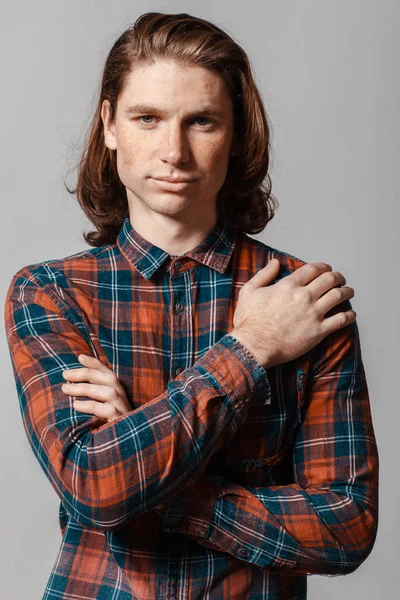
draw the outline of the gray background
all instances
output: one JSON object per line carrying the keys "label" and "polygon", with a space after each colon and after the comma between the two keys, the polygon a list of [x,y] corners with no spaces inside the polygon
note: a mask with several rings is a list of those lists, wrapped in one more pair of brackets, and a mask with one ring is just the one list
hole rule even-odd
{"label": "gray background", "polygon": [[[185,12],[209,19],[231,34],[248,53],[273,126],[272,184],[280,206],[273,221],[255,238],[310,262],[322,259],[343,273],[355,292],[352,304],[356,311],[380,457],[380,517],[378,537],[372,554],[355,573],[344,577],[309,576],[309,600],[394,598],[397,593],[399,522],[398,428],[400,413],[396,379],[399,368],[398,202],[399,128],[399,78],[398,74],[400,3],[396,0],[333,0],[218,2],[159,2],[50,0],[31,3],[26,0],[10,4],[1,16],[1,194],[2,223],[0,295],[3,300],[12,275],[21,267],[34,262],[61,257],[88,248],[80,234],[90,226],[74,197],[65,192],[62,181],[75,182],[68,172],[78,157],[84,129],[92,112],[104,60],[115,39],[144,11]],[[2,490],[1,596],[8,599],[34,600],[41,598],[61,541],[58,519],[59,500],[32,453],[24,431],[3,326],[1,330],[0,349],[3,368],[3,431],[0,450]]]}

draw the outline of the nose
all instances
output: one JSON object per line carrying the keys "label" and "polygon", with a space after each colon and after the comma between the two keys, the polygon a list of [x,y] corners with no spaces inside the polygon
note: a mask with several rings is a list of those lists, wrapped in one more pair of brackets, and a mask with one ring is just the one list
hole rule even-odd
{"label": "nose", "polygon": [[165,128],[163,138],[160,144],[160,155],[162,160],[172,164],[177,164],[188,161],[189,156],[189,144],[185,132],[181,126],[177,125],[172,125]]}

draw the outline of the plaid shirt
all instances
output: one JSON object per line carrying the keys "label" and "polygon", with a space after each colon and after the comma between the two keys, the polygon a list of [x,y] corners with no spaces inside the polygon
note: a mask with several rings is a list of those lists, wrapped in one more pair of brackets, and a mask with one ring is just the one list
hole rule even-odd
{"label": "plaid shirt", "polygon": [[[242,343],[229,334],[240,288],[275,255],[282,263],[274,283],[306,263],[239,232],[219,219],[214,229],[192,250],[176,258],[141,237],[126,216],[115,244],[88,249],[64,258],[29,265],[20,269],[11,280],[5,302],[5,327],[23,422],[32,450],[60,500],[59,517],[62,540],[42,599],[127,599],[299,600],[307,597],[307,574],[340,575],[353,572],[368,556],[375,542],[378,520],[378,455],[356,322],[329,335],[313,349],[292,361],[265,369]],[[73,398],[61,390],[63,370],[83,367],[77,358],[80,353],[93,355],[113,370],[124,388],[133,410],[111,422],[73,409]],[[348,300],[337,309],[351,308]]]}

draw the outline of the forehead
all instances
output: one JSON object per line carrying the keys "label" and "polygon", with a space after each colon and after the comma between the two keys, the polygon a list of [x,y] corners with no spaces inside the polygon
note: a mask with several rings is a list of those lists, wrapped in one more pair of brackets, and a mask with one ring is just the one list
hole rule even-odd
{"label": "forehead", "polygon": [[155,99],[160,106],[167,105],[172,101],[183,102],[189,107],[189,105],[208,104],[228,108],[231,102],[226,85],[222,77],[217,73],[199,65],[185,65],[176,61],[164,60],[159,60],[154,63],[140,65],[133,68],[126,78],[124,89],[120,97],[122,104],[126,105],[138,102],[143,103],[154,103]]}

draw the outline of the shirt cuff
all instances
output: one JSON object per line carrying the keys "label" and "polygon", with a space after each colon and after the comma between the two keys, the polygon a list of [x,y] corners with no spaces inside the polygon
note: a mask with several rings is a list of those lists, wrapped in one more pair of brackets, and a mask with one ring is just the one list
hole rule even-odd
{"label": "shirt cuff", "polygon": [[168,501],[168,507],[164,519],[164,531],[168,532],[181,533],[189,536],[200,544],[206,542],[211,532],[211,527],[213,522],[216,499],[222,492],[220,481],[220,476],[203,473],[199,480],[192,485],[186,488],[177,495]]}
{"label": "shirt cuff", "polygon": [[218,383],[229,397],[236,411],[241,415],[245,412],[248,402],[248,398],[252,396],[252,403],[261,404],[271,404],[271,390],[266,370],[245,345],[230,334],[225,334],[213,347],[193,365],[200,369],[205,369]]}
{"label": "shirt cuff", "polygon": [[[290,570],[296,567],[296,561],[292,558],[293,552],[289,546],[280,549],[279,556],[271,554],[270,548],[266,551],[262,544],[266,545],[263,531],[267,525],[267,517],[257,516],[254,509],[257,504],[265,509],[250,489],[239,485],[222,475],[211,475],[205,472],[199,481],[179,494],[168,502],[168,508],[164,521],[164,532],[179,533],[210,549],[232,555],[242,561],[264,568],[283,568]],[[282,529],[280,525],[277,532],[276,530],[268,543],[281,543]],[[275,518],[271,515],[271,520],[277,525]],[[230,521],[231,525],[227,529],[226,521]],[[296,550],[298,545],[295,540]],[[282,556],[285,551],[286,556]]]}

